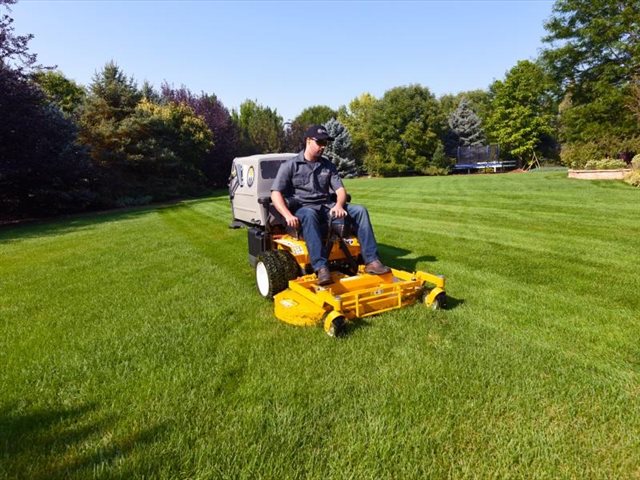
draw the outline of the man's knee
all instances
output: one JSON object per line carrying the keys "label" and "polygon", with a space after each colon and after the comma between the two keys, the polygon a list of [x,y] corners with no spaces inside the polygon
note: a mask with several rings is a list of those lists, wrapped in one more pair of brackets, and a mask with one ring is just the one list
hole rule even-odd
{"label": "man's knee", "polygon": [[367,218],[368,216],[368,212],[365,206],[359,205],[350,204],[348,207],[348,214],[356,220],[363,218]]}
{"label": "man's knee", "polygon": [[295,216],[299,218],[300,221],[316,221],[318,218],[317,213],[314,209],[303,207],[296,211]]}

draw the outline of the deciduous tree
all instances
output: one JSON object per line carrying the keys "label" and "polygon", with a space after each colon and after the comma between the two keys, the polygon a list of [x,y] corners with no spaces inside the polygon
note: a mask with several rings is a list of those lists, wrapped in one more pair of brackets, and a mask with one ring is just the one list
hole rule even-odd
{"label": "deciduous tree", "polygon": [[166,84],[161,87],[163,99],[175,103],[184,103],[190,106],[205,122],[212,134],[213,145],[202,161],[202,169],[212,186],[221,187],[226,185],[233,158],[237,155],[240,150],[237,128],[228,110],[216,96],[208,94],[194,95],[185,87],[175,89]]}
{"label": "deciduous tree", "polygon": [[247,155],[259,153],[272,153],[282,151],[284,140],[284,129],[282,117],[278,115],[276,110],[263,106],[252,100],[247,100],[240,105],[239,111],[232,110],[232,118],[239,132],[241,153]]}
{"label": "deciduous tree", "polygon": [[499,144],[502,151],[523,162],[530,160],[534,152],[539,152],[545,143],[555,134],[554,119],[555,106],[552,93],[553,83],[541,66],[530,61],[521,61],[507,73],[504,81],[497,80],[491,87],[492,101],[492,112],[487,122],[486,131],[491,140]]}
{"label": "deciduous tree", "polygon": [[400,175],[414,173],[426,173],[432,164],[432,158],[444,129],[444,120],[437,101],[432,93],[425,87],[418,85],[393,88],[386,92],[381,100],[375,103],[372,110],[368,136],[369,144],[369,153],[366,165],[369,172],[380,175]]}
{"label": "deciduous tree", "polygon": [[544,24],[548,34],[544,39],[550,45],[541,55],[561,88],[561,97],[569,100],[561,118],[563,140],[569,142],[597,142],[604,137],[621,140],[638,134],[638,126],[628,105],[632,93],[630,88],[633,76],[640,73],[640,1],[603,0],[556,0],[551,18]]}
{"label": "deciduous tree", "polygon": [[351,101],[347,107],[340,107],[338,114],[338,120],[343,123],[350,133],[352,138],[352,154],[357,160],[359,165],[363,167],[367,162],[370,140],[371,129],[370,124],[374,105],[378,100],[372,95],[368,93],[364,93]]}
{"label": "deciduous tree", "polygon": [[63,112],[70,115],[76,113],[86,98],[86,90],[75,82],[65,77],[62,72],[52,71],[41,71],[33,74],[34,81],[41,87],[49,101],[58,107]]}

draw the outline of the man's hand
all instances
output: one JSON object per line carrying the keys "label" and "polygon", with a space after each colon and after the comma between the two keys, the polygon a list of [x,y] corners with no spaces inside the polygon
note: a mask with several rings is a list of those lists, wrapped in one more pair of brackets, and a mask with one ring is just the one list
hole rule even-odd
{"label": "man's hand", "polygon": [[285,216],[285,219],[288,226],[293,228],[298,229],[300,225],[300,223],[299,218],[294,215],[290,214]]}
{"label": "man's hand", "polygon": [[342,207],[337,204],[335,206],[331,208],[329,212],[332,218],[342,218],[346,216],[347,214],[346,210]]}
{"label": "man's hand", "polygon": [[287,206],[283,196],[281,192],[277,191],[272,191],[271,195],[271,199],[273,204],[276,209],[284,218],[288,226],[293,228],[298,229],[300,225],[299,219],[291,213]]}

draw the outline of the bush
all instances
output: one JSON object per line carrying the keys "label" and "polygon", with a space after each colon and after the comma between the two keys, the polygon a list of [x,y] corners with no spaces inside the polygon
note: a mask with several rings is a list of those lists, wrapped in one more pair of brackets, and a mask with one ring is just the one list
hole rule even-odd
{"label": "bush", "polygon": [[603,138],[597,141],[581,143],[567,143],[562,145],[560,156],[561,162],[569,168],[578,169],[584,168],[587,162],[609,157],[616,157],[620,154],[627,154],[630,152],[640,152],[640,136],[636,136],[622,139],[618,138]]}
{"label": "bush", "polygon": [[640,170],[640,154],[636,154],[631,161],[631,165],[634,170]]}
{"label": "bush", "polygon": [[629,184],[636,187],[640,187],[640,170],[636,169],[635,169],[630,172],[624,177],[624,181]]}
{"label": "bush", "polygon": [[627,164],[622,160],[607,158],[599,160],[591,160],[585,163],[584,168],[588,170],[605,170],[622,169],[627,168]]}
{"label": "bush", "polygon": [[606,152],[605,152],[603,147],[592,142],[579,144],[566,144],[562,145],[560,154],[561,162],[565,165],[571,168],[578,169],[584,168],[586,163],[590,161],[593,161],[598,158],[602,158]]}

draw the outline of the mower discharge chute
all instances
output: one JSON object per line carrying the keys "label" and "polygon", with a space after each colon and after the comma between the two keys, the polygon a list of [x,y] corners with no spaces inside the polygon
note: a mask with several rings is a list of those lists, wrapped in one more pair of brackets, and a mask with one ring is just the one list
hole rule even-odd
{"label": "mower discharge chute", "polygon": [[270,189],[281,163],[295,156],[295,154],[264,154],[236,158],[233,162],[229,186],[233,218],[231,228],[248,228],[249,262],[255,269],[257,287],[262,297],[274,299],[275,317],[287,323],[304,326],[323,324],[325,331],[332,336],[339,335],[348,321],[403,307],[421,301],[432,309],[444,308],[446,304],[445,277],[420,271],[410,273],[392,268],[390,273],[379,275],[372,275],[365,272],[357,237],[351,236],[347,225],[339,221],[328,220],[325,235],[328,248],[332,283],[321,287],[311,265],[306,245],[297,232],[289,228],[282,217],[271,204]]}

